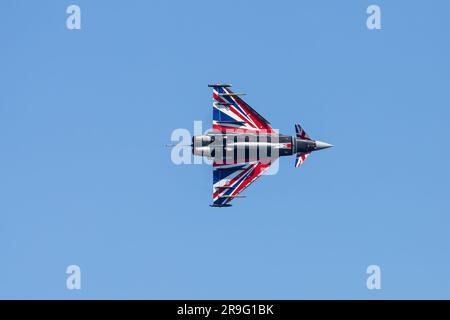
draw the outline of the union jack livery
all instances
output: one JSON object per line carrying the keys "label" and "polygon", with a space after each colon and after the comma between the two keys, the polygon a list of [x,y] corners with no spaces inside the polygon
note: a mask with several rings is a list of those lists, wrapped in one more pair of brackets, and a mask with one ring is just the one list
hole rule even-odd
{"label": "union jack livery", "polygon": [[273,129],[268,121],[247,104],[241,97],[244,93],[235,93],[230,90],[231,84],[211,84],[207,85],[213,89],[213,129],[204,135],[194,136],[192,140],[192,153],[199,156],[203,156],[213,161],[213,202],[212,207],[226,207],[231,206],[230,201],[241,196],[240,193],[265,172],[275,160],[282,156],[296,155],[295,167],[299,167],[306,159],[312,151],[328,148],[333,145],[311,139],[299,124],[295,124],[296,137],[280,134]]}

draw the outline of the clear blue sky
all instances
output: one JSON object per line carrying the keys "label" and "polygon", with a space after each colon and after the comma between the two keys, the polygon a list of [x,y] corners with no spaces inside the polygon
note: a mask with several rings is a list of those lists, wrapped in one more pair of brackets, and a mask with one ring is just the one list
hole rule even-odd
{"label": "clear blue sky", "polygon": [[[449,1],[116,1],[11,1],[0,2],[0,298],[364,298],[450,298],[450,232],[448,123],[450,119],[450,50],[448,14],[450,9]],[[210,208],[212,175],[209,165],[172,165],[169,150],[163,147],[174,128],[192,128],[194,119],[211,124],[211,91],[206,85],[211,82],[232,82],[235,90],[247,92],[247,101],[283,133],[294,134],[294,123],[300,122],[312,137],[335,144],[334,148],[312,154],[300,169],[294,169],[294,158],[282,159],[279,174],[262,178],[245,191],[247,198],[235,200],[232,208],[222,209]],[[375,2],[382,9],[382,31],[369,31],[366,27],[366,7]],[[67,265],[78,264],[82,270],[82,291],[70,291],[65,288]],[[66,7],[75,2],[82,10],[82,30],[66,30]],[[382,290],[366,289],[366,268],[373,263],[382,267]]]}

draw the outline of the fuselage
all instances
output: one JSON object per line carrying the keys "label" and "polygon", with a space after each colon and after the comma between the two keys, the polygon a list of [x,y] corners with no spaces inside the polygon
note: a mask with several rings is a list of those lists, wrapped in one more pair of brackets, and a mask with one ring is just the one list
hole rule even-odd
{"label": "fuselage", "polygon": [[213,131],[203,135],[194,136],[192,140],[192,154],[199,156],[203,156],[216,162],[225,163],[239,163],[255,161],[270,161],[281,156],[289,156],[301,152],[310,152],[315,150],[315,141],[299,139],[295,137],[281,134],[261,134],[241,132],[234,133],[225,133],[217,131]]}

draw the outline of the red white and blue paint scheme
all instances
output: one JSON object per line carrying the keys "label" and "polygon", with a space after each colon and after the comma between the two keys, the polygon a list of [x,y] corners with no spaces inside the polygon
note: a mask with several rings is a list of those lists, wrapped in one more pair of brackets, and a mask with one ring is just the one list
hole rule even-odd
{"label": "red white and blue paint scheme", "polygon": [[239,194],[265,172],[275,160],[282,156],[296,155],[295,167],[299,167],[312,151],[328,148],[333,145],[311,139],[299,124],[295,124],[296,137],[280,134],[272,128],[269,122],[259,114],[242,99],[242,93],[235,93],[230,90],[231,85],[225,84],[213,84],[207,85],[213,89],[213,129],[204,135],[193,136],[192,151],[194,155],[203,156],[212,160],[213,166],[213,207],[228,207],[234,198],[243,197]]}

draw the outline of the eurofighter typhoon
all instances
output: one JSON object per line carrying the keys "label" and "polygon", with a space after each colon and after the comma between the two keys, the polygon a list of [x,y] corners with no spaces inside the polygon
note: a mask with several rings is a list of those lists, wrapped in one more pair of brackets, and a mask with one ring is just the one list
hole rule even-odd
{"label": "eurofighter typhoon", "polygon": [[213,202],[212,207],[231,207],[230,203],[234,198],[243,197],[239,194],[265,172],[266,172],[273,162],[281,156],[288,156],[295,155],[295,167],[299,167],[304,162],[311,152],[331,147],[331,144],[311,139],[299,124],[295,125],[296,136],[280,134],[271,127],[270,123],[245,102],[241,97],[244,93],[235,93],[230,90],[231,84],[211,84],[207,85],[213,89],[213,126],[212,130],[203,135],[197,135],[192,138],[192,154],[205,157],[212,161],[213,169]]}

